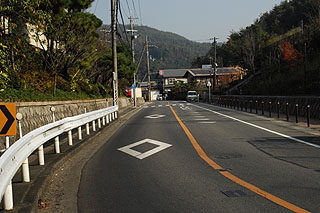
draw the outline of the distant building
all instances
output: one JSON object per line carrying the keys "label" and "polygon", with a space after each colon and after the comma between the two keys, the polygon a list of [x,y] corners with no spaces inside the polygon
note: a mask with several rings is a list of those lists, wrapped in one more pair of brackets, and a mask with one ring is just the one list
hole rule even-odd
{"label": "distant building", "polygon": [[186,76],[185,78],[185,75],[188,71],[188,69],[163,69],[165,70],[160,70],[157,76],[156,77],[159,89],[162,91],[167,91],[165,92],[171,91],[171,89],[175,86],[178,81],[180,81],[184,83],[188,83],[188,80]]}
{"label": "distant building", "polygon": [[[180,81],[184,83],[196,83],[200,86],[206,87],[207,82],[211,79],[211,82],[214,77],[214,69],[207,66],[202,67],[204,68],[192,69],[169,69],[159,70],[158,76],[156,76],[158,88],[160,91],[169,92],[176,84],[176,83]],[[224,67],[222,68],[217,68],[216,74],[217,82],[218,86],[226,87],[232,82],[236,80],[242,79],[246,74],[241,67]]]}
{"label": "distant building", "polygon": [[[246,74],[241,67],[224,67],[222,68],[217,68],[216,73],[217,83],[218,85],[223,87],[227,86],[232,82],[236,80],[242,79]],[[191,69],[185,74],[184,78],[185,76],[188,80],[188,83],[195,82],[199,83],[201,85],[206,85],[209,80],[214,78],[214,69]]]}

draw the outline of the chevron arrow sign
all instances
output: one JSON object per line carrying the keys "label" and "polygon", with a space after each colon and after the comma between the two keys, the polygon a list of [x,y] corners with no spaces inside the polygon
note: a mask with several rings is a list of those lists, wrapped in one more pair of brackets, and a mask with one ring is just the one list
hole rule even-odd
{"label": "chevron arrow sign", "polygon": [[16,135],[16,105],[14,104],[7,104],[0,103],[0,136],[11,136]]}

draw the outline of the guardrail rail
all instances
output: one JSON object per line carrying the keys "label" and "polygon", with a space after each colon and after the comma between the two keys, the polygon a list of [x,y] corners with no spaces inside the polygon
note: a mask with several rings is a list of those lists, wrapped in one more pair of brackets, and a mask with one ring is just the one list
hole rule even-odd
{"label": "guardrail rail", "polygon": [[118,118],[118,106],[114,106],[103,109],[86,113],[72,117],[65,118],[61,120],[48,124],[32,131],[19,139],[0,156],[0,202],[2,198],[5,210],[9,210],[13,209],[13,197],[11,180],[22,165],[23,181],[26,182],[30,182],[28,163],[27,159],[34,151],[38,149],[38,155],[39,165],[44,165],[44,159],[43,144],[44,144],[55,137],[55,147],[56,153],[60,153],[59,144],[59,135],[67,132],[68,134],[69,145],[72,145],[72,129],[78,129],[78,138],[82,140],[82,126],[86,125],[86,131],[89,135],[89,125],[91,121],[94,132],[96,127],[95,121],[98,121],[98,127],[101,128],[101,118],[102,120],[102,126]]}

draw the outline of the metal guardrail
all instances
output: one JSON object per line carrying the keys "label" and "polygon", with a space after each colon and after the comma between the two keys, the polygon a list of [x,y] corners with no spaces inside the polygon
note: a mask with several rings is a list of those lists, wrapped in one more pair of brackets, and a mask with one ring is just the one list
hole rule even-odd
{"label": "metal guardrail", "polygon": [[[117,116],[118,106],[115,106],[87,113],[72,117],[69,117],[53,123],[48,124],[32,131],[27,134],[18,140],[3,153],[0,158],[0,202],[2,197],[6,211],[13,208],[13,203],[12,196],[6,194],[6,191],[12,194],[12,190],[11,181],[15,175],[18,170],[26,160],[35,150],[39,149],[39,152],[41,146],[50,140],[57,137],[63,133],[68,132],[69,138],[70,141],[71,132],[74,129],[78,128],[79,139],[82,139],[81,132],[81,126],[86,125],[87,127],[87,133],[89,132],[88,128],[89,126],[88,124],[92,121],[95,126],[95,121],[99,119],[99,126],[100,124],[100,119],[103,118],[103,124],[105,124],[105,119],[107,119],[107,123],[118,117]],[[69,140],[69,145],[72,145],[72,141],[70,144]]]}

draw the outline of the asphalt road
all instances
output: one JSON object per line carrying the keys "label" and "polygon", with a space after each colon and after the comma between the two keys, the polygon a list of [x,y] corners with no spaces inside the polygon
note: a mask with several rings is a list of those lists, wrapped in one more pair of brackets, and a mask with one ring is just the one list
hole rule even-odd
{"label": "asphalt road", "polygon": [[78,211],[83,212],[288,212],[292,211],[301,212],[305,211],[320,212],[320,146],[305,143],[307,142],[318,143],[318,138],[308,132],[283,122],[268,119],[251,114],[199,103],[173,102],[159,101],[146,106],[123,125],[87,163],[83,169],[78,194]]}

